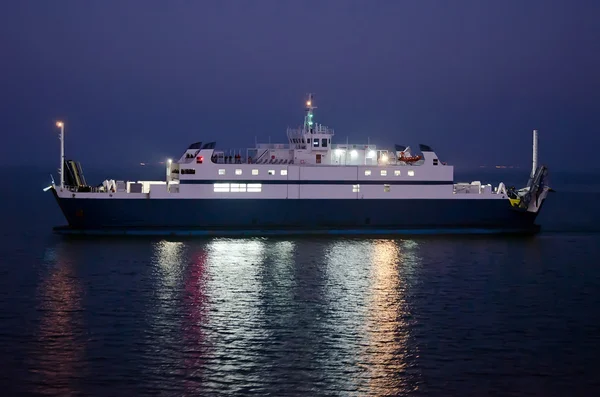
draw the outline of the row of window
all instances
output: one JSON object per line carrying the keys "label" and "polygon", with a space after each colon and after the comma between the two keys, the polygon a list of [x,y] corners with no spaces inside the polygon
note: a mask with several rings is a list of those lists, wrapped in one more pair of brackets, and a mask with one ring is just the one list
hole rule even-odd
{"label": "row of window", "polygon": [[[399,170],[394,170],[394,176],[399,176],[401,175],[401,171]],[[381,170],[380,173],[381,176],[387,176],[387,170]],[[407,173],[408,176],[414,176],[415,174],[413,170],[409,170]],[[371,174],[371,170],[365,170],[365,176],[370,176]]]}
{"label": "row of window", "polygon": [[[327,147],[329,143],[330,145],[331,139],[329,138],[322,138],[320,142],[321,142],[321,147]],[[304,144],[306,139],[302,138],[292,138],[291,141],[298,144],[300,143]],[[319,139],[315,137],[312,141],[313,147],[319,147]],[[311,138],[308,138],[307,142],[305,143],[311,144]]]}
{"label": "row of window", "polygon": [[[226,170],[224,169],[219,169],[218,172],[219,175],[226,175]],[[235,169],[235,175],[242,175],[242,169]],[[287,171],[287,169],[280,170],[280,175],[284,176],[287,175]],[[259,175],[259,170],[257,169],[253,169],[252,171],[252,175]],[[268,170],[268,175],[275,175],[277,171],[273,170]]]}
{"label": "row of window", "polygon": [[[353,185],[352,190],[352,192],[356,193],[360,192],[360,185]],[[383,185],[384,189],[384,192],[390,192],[390,186],[389,184],[385,184]]]}
{"label": "row of window", "polygon": [[214,192],[262,192],[262,184],[249,184],[227,183],[217,183],[213,185]]}
{"label": "row of window", "polygon": [[[214,192],[262,192],[262,184],[251,184],[229,183],[215,183],[213,186]],[[352,185],[352,192],[356,193],[360,192],[360,185]],[[390,192],[390,184],[383,184],[384,192]]]}
{"label": "row of window", "polygon": [[[219,169],[218,172],[219,175],[226,175],[226,169]],[[235,169],[235,175],[242,175],[242,169]],[[252,169],[252,175],[259,175],[259,169]],[[387,176],[387,170],[380,170],[380,176]],[[401,170],[394,170],[394,176],[401,176]],[[410,170],[406,172],[408,176],[414,176],[415,174],[413,170]],[[283,169],[284,170],[280,170],[280,175],[284,176],[287,175],[287,170]],[[276,171],[274,170],[268,170],[268,175],[275,175]],[[365,170],[365,176],[371,176],[371,170]]]}

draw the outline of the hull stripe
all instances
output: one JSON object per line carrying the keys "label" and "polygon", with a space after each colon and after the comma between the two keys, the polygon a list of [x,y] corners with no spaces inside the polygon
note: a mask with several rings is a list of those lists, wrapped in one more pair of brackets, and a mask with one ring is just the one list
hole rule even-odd
{"label": "hull stripe", "polygon": [[380,185],[384,184],[395,185],[452,185],[454,181],[430,181],[388,180],[272,180],[223,179],[219,180],[180,180],[180,184],[205,184],[228,183],[258,184],[287,185],[356,185]]}
{"label": "hull stripe", "polygon": [[215,230],[181,229],[81,229],[66,227],[54,227],[54,233],[65,235],[112,236],[177,236],[181,237],[188,236],[218,236],[225,237],[264,236],[292,236],[315,235],[356,235],[360,236],[401,235],[409,236],[420,235],[468,235],[491,234],[535,234],[540,231],[538,225],[527,228],[518,229],[508,228],[440,228],[418,229],[353,229],[307,230],[267,229]]}

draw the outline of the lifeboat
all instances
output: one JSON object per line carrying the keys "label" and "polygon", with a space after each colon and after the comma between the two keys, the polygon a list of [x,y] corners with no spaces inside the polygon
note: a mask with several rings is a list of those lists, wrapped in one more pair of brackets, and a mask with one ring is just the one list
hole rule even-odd
{"label": "lifeboat", "polygon": [[398,160],[401,161],[408,163],[416,162],[417,161],[421,159],[421,157],[420,155],[410,156],[405,156],[405,154],[404,152],[400,152],[400,156]]}

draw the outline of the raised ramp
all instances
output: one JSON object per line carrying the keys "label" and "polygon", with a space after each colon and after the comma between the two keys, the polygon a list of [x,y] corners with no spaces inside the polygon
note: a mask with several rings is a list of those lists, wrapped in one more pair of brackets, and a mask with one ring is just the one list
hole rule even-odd
{"label": "raised ramp", "polygon": [[64,180],[66,186],[73,186],[75,187],[88,186],[84,177],[81,165],[78,161],[70,160],[66,160],[64,164],[65,176]]}

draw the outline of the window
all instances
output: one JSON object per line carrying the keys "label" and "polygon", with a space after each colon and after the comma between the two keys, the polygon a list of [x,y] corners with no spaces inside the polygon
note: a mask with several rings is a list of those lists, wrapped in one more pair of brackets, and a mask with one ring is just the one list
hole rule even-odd
{"label": "window", "polygon": [[438,159],[433,159],[433,165],[436,166],[438,165]]}
{"label": "window", "polygon": [[351,190],[355,193],[360,192],[360,185],[353,185],[353,190]]}
{"label": "window", "polygon": [[242,175],[242,169],[236,169],[235,171],[235,175]]}
{"label": "window", "polygon": [[262,184],[248,184],[247,187],[247,192],[261,192],[262,188]]}
{"label": "window", "polygon": [[381,170],[380,172],[381,176],[387,176],[387,170]]}
{"label": "window", "polygon": [[384,192],[390,192],[390,186],[389,184],[385,184],[384,187]]}
{"label": "window", "polygon": [[325,138],[324,137],[321,141],[321,146],[323,147],[327,147],[327,139]]}
{"label": "window", "polygon": [[253,169],[252,171],[252,175],[257,175],[259,174],[259,170],[257,169]]}
{"label": "window", "polygon": [[408,176],[414,176],[415,175],[413,170],[409,170],[408,172]]}
{"label": "window", "polygon": [[275,170],[268,170],[268,175],[275,175]]}
{"label": "window", "polygon": [[281,172],[280,172],[282,176],[288,175],[287,174],[287,170],[281,170]]}
{"label": "window", "polygon": [[234,193],[243,192],[261,192],[262,188],[262,184],[246,184],[230,183],[232,184],[226,183],[215,183],[214,186],[214,192],[230,192]]}
{"label": "window", "polygon": [[307,141],[308,144],[312,143],[311,142],[311,138],[308,138]]}
{"label": "window", "polygon": [[246,190],[246,184],[242,184],[232,183],[230,186],[230,191],[233,192],[245,192]]}
{"label": "window", "polygon": [[365,176],[370,176],[371,174],[371,170],[365,170]]}
{"label": "window", "polygon": [[313,138],[313,147],[319,147],[319,141],[316,137],[314,140]]}
{"label": "window", "polygon": [[229,192],[229,184],[227,183],[218,183],[214,184],[214,192]]}
{"label": "window", "polygon": [[219,169],[218,172],[219,175],[225,175],[225,169]]}
{"label": "window", "polygon": [[395,170],[394,173],[395,176],[399,176],[401,175],[400,170]]}

